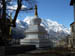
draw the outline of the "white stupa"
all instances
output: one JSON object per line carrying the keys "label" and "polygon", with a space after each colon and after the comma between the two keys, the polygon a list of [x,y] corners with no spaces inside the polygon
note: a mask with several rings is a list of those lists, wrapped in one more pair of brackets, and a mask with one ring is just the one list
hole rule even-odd
{"label": "white stupa", "polygon": [[43,26],[40,26],[41,20],[38,16],[37,9],[37,5],[35,5],[35,14],[34,18],[30,21],[30,25],[28,26],[28,30],[27,28],[25,32],[26,36],[25,38],[21,40],[21,45],[36,45],[36,47],[50,47],[50,41],[49,41],[47,32]]}

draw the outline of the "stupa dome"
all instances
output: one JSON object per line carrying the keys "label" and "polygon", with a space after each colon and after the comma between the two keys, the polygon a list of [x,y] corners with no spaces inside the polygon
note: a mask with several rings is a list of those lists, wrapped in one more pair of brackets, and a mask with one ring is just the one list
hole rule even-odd
{"label": "stupa dome", "polygon": [[41,21],[41,19],[39,17],[35,16],[34,17],[31,21],[30,23],[33,25],[40,25]]}

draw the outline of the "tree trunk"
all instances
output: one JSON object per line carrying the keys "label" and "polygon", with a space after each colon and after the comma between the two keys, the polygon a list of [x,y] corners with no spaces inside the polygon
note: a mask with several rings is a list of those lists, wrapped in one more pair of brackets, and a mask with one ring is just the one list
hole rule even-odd
{"label": "tree trunk", "polygon": [[3,8],[2,18],[5,23],[6,20],[6,4],[5,0],[2,0]]}

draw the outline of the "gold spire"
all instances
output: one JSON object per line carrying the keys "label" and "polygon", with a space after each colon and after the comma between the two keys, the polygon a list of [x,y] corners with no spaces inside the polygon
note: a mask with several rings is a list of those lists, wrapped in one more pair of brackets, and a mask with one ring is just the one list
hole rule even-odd
{"label": "gold spire", "polygon": [[35,16],[38,16],[37,9],[37,5],[35,5]]}

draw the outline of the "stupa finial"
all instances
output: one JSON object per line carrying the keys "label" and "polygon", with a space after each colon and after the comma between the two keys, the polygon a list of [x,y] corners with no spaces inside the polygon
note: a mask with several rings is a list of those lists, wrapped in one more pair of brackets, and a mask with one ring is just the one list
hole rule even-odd
{"label": "stupa finial", "polygon": [[38,16],[37,7],[37,5],[35,5],[35,16]]}

